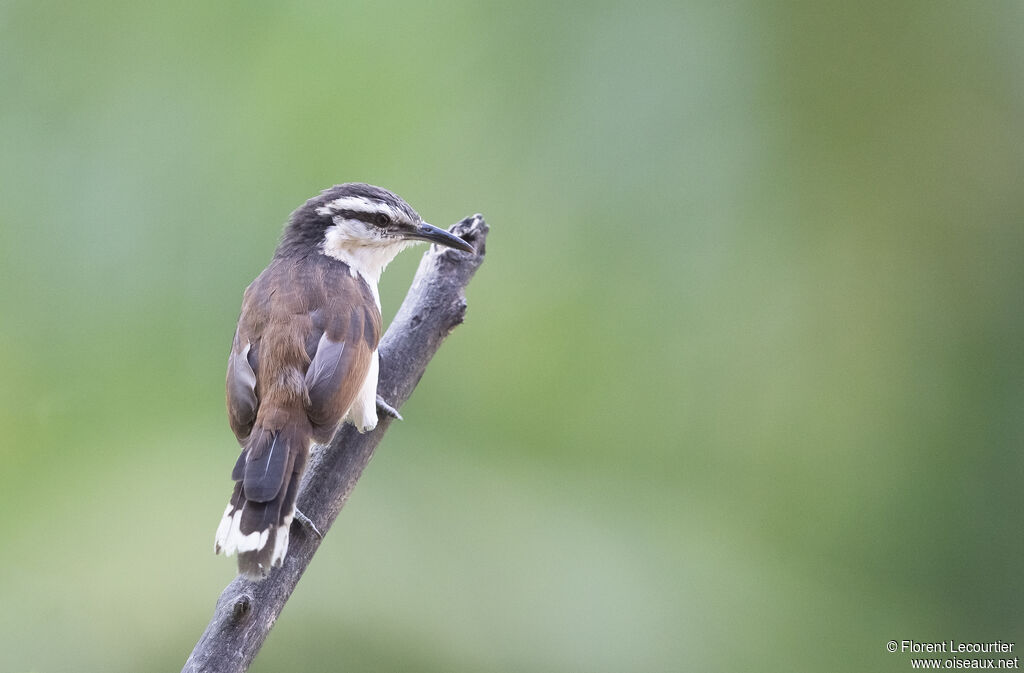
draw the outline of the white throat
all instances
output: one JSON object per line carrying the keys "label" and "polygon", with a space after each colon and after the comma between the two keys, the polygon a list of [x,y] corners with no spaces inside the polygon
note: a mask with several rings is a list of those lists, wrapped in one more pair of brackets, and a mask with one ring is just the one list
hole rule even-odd
{"label": "white throat", "polygon": [[385,241],[369,241],[355,240],[343,221],[328,228],[325,233],[325,238],[321,248],[323,254],[347,263],[353,277],[360,275],[370,288],[379,310],[380,306],[378,285],[382,272],[397,254],[416,241],[403,240]]}

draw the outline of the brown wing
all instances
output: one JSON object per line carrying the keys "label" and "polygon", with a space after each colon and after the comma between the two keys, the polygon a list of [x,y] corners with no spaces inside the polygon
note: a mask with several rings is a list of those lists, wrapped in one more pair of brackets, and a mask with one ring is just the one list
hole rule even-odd
{"label": "brown wing", "polygon": [[381,334],[381,319],[370,290],[361,278],[351,276],[346,265],[320,255],[300,259],[278,258],[247,288],[228,367],[227,396],[230,425],[241,443],[251,433],[254,422],[272,431],[288,421],[300,403],[311,424],[315,441],[327,442],[343,416],[353,402],[368,371]]}
{"label": "brown wing", "polygon": [[231,352],[229,356],[226,386],[227,405],[230,425],[240,444],[244,444],[251,431],[256,418],[258,403],[255,369],[256,353],[251,342],[240,340],[239,331],[236,331]]}
{"label": "brown wing", "polygon": [[307,353],[311,356],[304,378],[308,394],[307,415],[313,427],[315,440],[322,443],[329,441],[341,419],[354,401],[366,376],[379,341],[381,332],[381,318],[369,288],[361,278],[351,276],[346,266],[324,257],[315,274],[317,280],[323,286],[322,304],[314,308],[310,315],[312,327],[306,338]]}

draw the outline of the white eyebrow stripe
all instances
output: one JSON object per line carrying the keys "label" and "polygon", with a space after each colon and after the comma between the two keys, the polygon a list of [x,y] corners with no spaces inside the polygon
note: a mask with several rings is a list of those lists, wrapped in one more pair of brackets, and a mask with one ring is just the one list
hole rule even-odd
{"label": "white eyebrow stripe", "polygon": [[329,216],[340,211],[346,210],[372,214],[377,213],[385,213],[393,220],[404,219],[401,214],[388,204],[378,201],[371,200],[357,196],[346,196],[331,201],[316,209],[317,213],[324,216]]}
{"label": "white eyebrow stripe", "polygon": [[379,202],[371,201],[363,197],[355,196],[347,196],[338,198],[327,203],[325,206],[334,211],[343,210],[352,210],[362,212],[377,212]]}

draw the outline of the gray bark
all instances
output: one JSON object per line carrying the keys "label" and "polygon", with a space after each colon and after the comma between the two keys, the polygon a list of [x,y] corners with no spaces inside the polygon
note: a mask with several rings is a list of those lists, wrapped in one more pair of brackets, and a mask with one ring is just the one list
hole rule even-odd
{"label": "gray bark", "polygon": [[[480,214],[458,222],[451,230],[476,248],[476,255],[432,246],[423,256],[409,292],[381,342],[378,393],[397,410],[408,399],[443,340],[464,318],[466,307],[464,289],[484,259],[488,226]],[[217,672],[222,673],[243,672],[248,668],[320,544],[322,539],[297,521],[292,525],[289,548],[284,563],[260,583],[236,577],[220,595],[212,618],[184,666],[183,673]],[[361,435],[348,423],[340,429],[328,447],[315,447],[298,495],[297,506],[324,535],[328,531],[350,495],[376,447],[394,419],[382,414],[375,430]]]}

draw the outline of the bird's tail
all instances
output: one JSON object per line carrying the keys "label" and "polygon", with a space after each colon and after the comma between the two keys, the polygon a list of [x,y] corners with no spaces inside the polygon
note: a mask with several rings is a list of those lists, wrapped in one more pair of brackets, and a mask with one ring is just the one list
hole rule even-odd
{"label": "bird's tail", "polygon": [[286,428],[279,430],[269,430],[259,427],[254,428],[231,474],[236,483],[231,498],[216,532],[215,551],[229,556],[237,551],[239,572],[248,578],[257,580],[265,578],[272,567],[281,565],[287,551],[290,526],[294,517],[296,495],[309,452],[309,439],[304,433]]}

